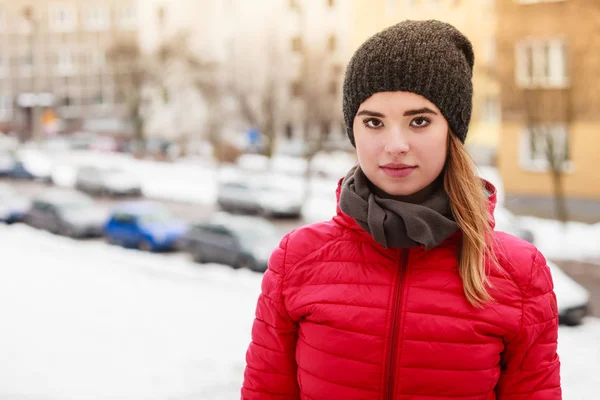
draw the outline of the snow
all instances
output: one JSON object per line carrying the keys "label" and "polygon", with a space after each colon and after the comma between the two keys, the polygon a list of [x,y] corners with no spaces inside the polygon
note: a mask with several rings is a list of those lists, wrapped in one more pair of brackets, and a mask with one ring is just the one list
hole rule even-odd
{"label": "snow", "polygon": [[574,222],[570,222],[565,225],[558,221],[529,217],[520,217],[520,220],[524,227],[532,231],[535,236],[535,243],[545,257],[549,259],[558,260],[600,261],[600,223],[594,224],[589,224]]}
{"label": "snow", "polygon": [[[238,271],[223,266],[193,264],[182,254],[160,255],[122,249],[97,241],[77,242],[19,225],[0,227],[4,261],[0,270],[0,311],[3,327],[0,331],[0,398],[141,400],[184,399],[220,400],[238,399],[256,301],[260,289],[261,275],[242,270]],[[594,399],[600,390],[600,319],[589,318],[582,327],[560,328],[559,351],[562,361],[564,399]]]}

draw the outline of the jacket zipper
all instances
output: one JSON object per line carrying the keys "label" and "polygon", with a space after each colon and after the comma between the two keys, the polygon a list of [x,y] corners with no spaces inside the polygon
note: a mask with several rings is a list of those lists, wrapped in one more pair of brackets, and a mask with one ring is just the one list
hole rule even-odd
{"label": "jacket zipper", "polygon": [[397,341],[397,332],[398,330],[400,297],[404,284],[408,262],[409,249],[403,249],[401,253],[401,258],[399,264],[400,270],[397,276],[397,282],[394,293],[393,302],[392,322],[391,326],[390,345],[387,363],[387,385],[385,391],[384,400],[392,400],[394,396],[395,370],[396,365]]}

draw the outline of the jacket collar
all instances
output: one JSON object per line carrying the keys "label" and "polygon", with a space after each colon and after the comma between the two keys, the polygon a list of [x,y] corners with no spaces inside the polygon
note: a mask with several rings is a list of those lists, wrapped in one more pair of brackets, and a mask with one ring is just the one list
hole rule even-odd
{"label": "jacket collar", "polygon": [[[353,218],[343,212],[340,207],[339,203],[341,192],[343,177],[338,182],[336,193],[337,204],[336,207],[336,214],[334,217],[334,221],[347,228],[358,232],[363,237],[371,241],[385,251],[396,251],[398,250],[385,249],[374,240],[369,233],[364,230],[355,222]],[[488,195],[487,202],[487,207],[489,215],[489,219],[491,228],[495,226],[494,212],[497,202],[497,191],[494,185],[485,179],[482,179],[485,189]],[[458,245],[462,236],[462,232],[459,230],[441,245],[450,245],[454,244]]]}

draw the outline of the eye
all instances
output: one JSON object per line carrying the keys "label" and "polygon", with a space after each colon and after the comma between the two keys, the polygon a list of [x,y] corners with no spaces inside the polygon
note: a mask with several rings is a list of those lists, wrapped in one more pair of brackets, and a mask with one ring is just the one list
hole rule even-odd
{"label": "eye", "polygon": [[411,125],[414,127],[419,128],[423,128],[428,126],[431,122],[432,121],[428,118],[423,116],[419,116],[421,117],[417,117],[411,121]]}
{"label": "eye", "polygon": [[383,122],[380,120],[376,118],[368,118],[364,120],[363,119],[364,126],[370,129],[377,129],[382,127],[383,126]]}

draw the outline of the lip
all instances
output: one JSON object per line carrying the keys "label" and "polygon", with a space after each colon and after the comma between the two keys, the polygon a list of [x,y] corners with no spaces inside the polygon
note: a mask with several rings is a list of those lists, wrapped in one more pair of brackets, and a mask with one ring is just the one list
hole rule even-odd
{"label": "lip", "polygon": [[403,178],[408,176],[418,167],[400,163],[390,163],[379,167],[387,175],[394,178]]}

